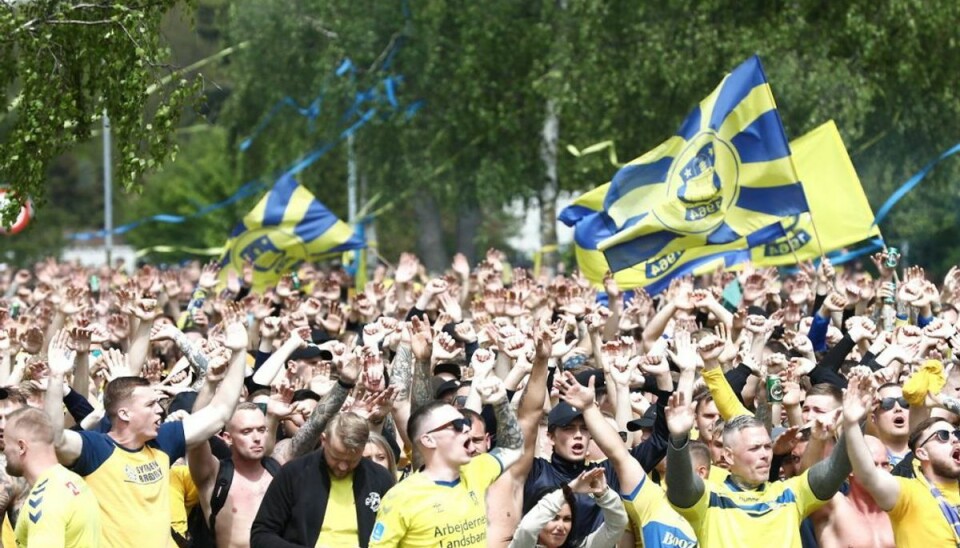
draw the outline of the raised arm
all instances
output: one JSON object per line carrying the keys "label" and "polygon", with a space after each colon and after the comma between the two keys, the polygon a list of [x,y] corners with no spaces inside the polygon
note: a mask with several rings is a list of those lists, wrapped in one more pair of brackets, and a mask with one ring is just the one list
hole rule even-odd
{"label": "raised arm", "polygon": [[147,358],[150,343],[150,339],[153,323],[159,313],[156,299],[139,299],[135,304],[132,310],[139,322],[132,338],[128,354],[128,361],[130,369],[133,375],[138,376]]}
{"label": "raised arm", "polygon": [[245,367],[247,340],[247,331],[238,314],[229,311],[225,333],[225,346],[232,351],[227,373],[218,390],[209,405],[184,419],[183,426],[186,443],[188,448],[199,443],[205,443],[212,436],[222,429],[235,410],[242,392]]}
{"label": "raised arm", "polygon": [[326,425],[340,410],[350,391],[354,386],[359,376],[359,366],[357,357],[353,354],[346,351],[344,346],[343,348],[334,348],[333,352],[340,369],[339,378],[331,390],[315,408],[308,419],[300,428],[291,440],[290,459],[305,455],[315,448]]}
{"label": "raised arm", "polygon": [[[274,352],[270,356],[263,365],[254,372],[253,381],[257,384],[267,386],[271,385],[279,375],[282,370],[284,365],[291,354],[296,350],[306,345],[306,341],[303,337],[309,338],[309,328],[302,328],[297,330],[292,330],[288,339]],[[300,333],[301,330],[306,330],[306,333]]]}
{"label": "raised arm", "polygon": [[[204,442],[194,444],[187,449],[187,460],[191,478],[203,494],[211,488],[219,469],[219,462],[213,454],[209,443]],[[213,397],[228,371],[230,363],[230,352],[224,348],[219,348],[208,357],[204,357],[208,363],[208,371],[194,404],[192,413],[198,413],[212,403]]]}
{"label": "raised arm", "polygon": [[631,489],[640,483],[644,478],[645,474],[639,462],[633,458],[625,446],[619,434],[609,424],[598,409],[595,400],[595,377],[591,376],[586,387],[578,383],[574,376],[569,372],[564,372],[556,381],[562,399],[575,408],[582,409],[583,417],[587,427],[593,439],[607,457],[613,463],[621,485],[625,489]]}
{"label": "raised arm", "polygon": [[67,466],[73,464],[80,456],[82,448],[82,438],[78,433],[64,429],[63,394],[66,374],[73,370],[76,351],[70,349],[67,344],[68,335],[61,329],[52,337],[48,349],[48,367],[49,371],[48,386],[45,396],[44,405],[44,410],[51,420],[54,434],[54,443],[59,462]]}
{"label": "raised arm", "polygon": [[674,393],[671,397],[666,412],[670,438],[668,445],[666,478],[667,484],[667,498],[672,505],[679,508],[690,508],[702,497],[705,489],[704,481],[693,471],[689,449],[689,434],[695,422],[695,413],[683,393]]}
{"label": "raised arm", "polygon": [[523,393],[519,402],[518,421],[524,442],[522,457],[515,467],[510,470],[514,479],[524,481],[532,466],[535,456],[539,425],[543,414],[543,408],[547,393],[548,362],[552,351],[552,342],[548,333],[541,331],[536,335],[534,362]]}
{"label": "raised arm", "polygon": [[491,455],[497,458],[505,471],[511,467],[519,461],[524,448],[524,435],[519,426],[517,416],[509,401],[502,381],[494,376],[489,376],[481,381],[478,390],[483,404],[487,404],[493,407],[497,422],[496,447],[490,451]]}
{"label": "raised arm", "polygon": [[[900,495],[900,485],[893,476],[875,466],[860,425],[861,421],[865,418],[872,402],[872,393],[862,389],[857,379],[852,379],[844,395],[843,410],[844,432],[846,451],[849,455],[849,461],[855,476],[859,483],[865,487],[881,510],[888,511],[892,509]],[[811,468],[810,474],[819,464]]]}

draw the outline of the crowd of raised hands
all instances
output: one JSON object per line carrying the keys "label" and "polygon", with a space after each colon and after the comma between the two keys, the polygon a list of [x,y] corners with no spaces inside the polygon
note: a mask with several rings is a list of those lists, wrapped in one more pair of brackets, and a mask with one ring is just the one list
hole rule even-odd
{"label": "crowd of raised hands", "polygon": [[[906,268],[899,280],[878,254],[874,274],[851,268],[839,273],[825,259],[818,267],[803,263],[795,273],[783,275],[772,268],[677,279],[662,295],[651,297],[641,289],[623,292],[609,275],[599,289],[579,275],[535,278],[525,269],[510,269],[499,252],[492,251],[473,269],[460,254],[445,274],[431,278],[413,255],[403,254],[395,268],[378,267],[364,290],[356,292],[344,271],[302,266],[295,277],[287,276],[261,294],[251,292],[252,270],[221,275],[216,265],[189,264],[162,270],[146,264],[130,274],[104,267],[93,269],[51,260],[0,277],[0,385],[20,385],[40,400],[56,355],[74,355],[70,386],[95,404],[103,383],[119,376],[141,375],[169,396],[196,388],[204,376],[222,374],[223,353],[235,324],[244,327],[248,351],[294,350],[318,343],[333,356],[303,369],[275,363],[247,386],[272,386],[275,399],[289,398],[292,391],[306,389],[324,397],[342,374],[359,376],[359,384],[346,406],[377,419],[385,417],[398,395],[409,395],[411,387],[390,382],[392,358],[401,344],[435,363],[452,362],[462,364],[464,381],[496,375],[511,392],[522,389],[532,367],[538,333],[548,335],[551,365],[575,372],[589,367],[602,371],[608,385],[626,384],[636,389],[659,377],[676,379],[689,368],[698,384],[700,369],[746,367],[754,376],[736,396],[751,410],[767,398],[761,380],[774,373],[782,379],[784,394],[770,422],[785,426],[808,384],[826,381],[845,388],[851,378],[878,385],[902,381],[925,359],[948,360],[960,343],[956,330],[959,270],[953,268],[938,289],[919,267]],[[642,391],[633,391],[630,409],[640,415],[649,405]],[[309,412],[309,405],[287,405],[287,410],[301,422]],[[732,297],[723,291],[733,284],[740,289]],[[828,356],[839,344],[846,353]]]}
{"label": "crowd of raised hands", "polygon": [[[50,379],[66,378],[66,387],[85,398],[91,409],[71,418],[82,427],[92,427],[102,414],[101,392],[106,382],[122,376],[143,376],[171,402],[177,395],[223,380],[232,351],[246,350],[249,355],[243,399],[265,404],[265,411],[281,423],[280,438],[292,438],[337,385],[352,387],[339,410],[358,413],[402,448],[409,449],[404,427],[412,409],[438,396],[433,367],[443,363],[460,367],[457,406],[478,410],[504,391],[517,402],[538,360],[544,360],[552,371],[544,412],[564,400],[578,408],[587,406],[600,385],[628,448],[640,442],[641,432],[627,433],[627,423],[643,417],[661,392],[673,392],[665,411],[671,436],[700,428],[700,438],[710,443],[711,430],[695,423],[694,398],[709,391],[723,415],[754,414],[775,431],[774,454],[789,455],[801,441],[811,441],[799,467],[819,461],[844,424],[858,422],[889,402],[878,390],[890,384],[901,386],[930,359],[945,364],[946,388],[927,394],[908,419],[914,425],[935,410],[957,411],[958,374],[952,358],[960,347],[957,331],[960,271],[954,267],[938,285],[917,266],[897,272],[880,252],[870,265],[835,269],[828,260],[800,265],[791,273],[755,268],[675,279],[663,294],[650,296],[641,289],[623,291],[609,274],[599,287],[575,272],[572,276],[537,274],[507,265],[503,254],[493,249],[474,267],[460,254],[445,273],[428,273],[413,254],[403,254],[395,265],[378,265],[362,289],[341,269],[306,264],[262,292],[253,291],[253,271],[223,272],[214,264],[159,268],[148,264],[127,272],[47,260],[28,269],[0,273],[0,386],[19,386],[33,405],[41,407]],[[846,390],[842,406],[818,409],[807,394],[820,383]],[[906,452],[894,427],[872,426],[893,455]],[[277,456],[302,454],[304,449],[280,445]],[[187,410],[171,412],[165,420],[182,420]],[[722,381],[711,382],[712,370],[723,371]],[[430,363],[426,373],[411,364]],[[781,476],[797,473],[784,465]],[[590,459],[604,457],[593,447]]]}

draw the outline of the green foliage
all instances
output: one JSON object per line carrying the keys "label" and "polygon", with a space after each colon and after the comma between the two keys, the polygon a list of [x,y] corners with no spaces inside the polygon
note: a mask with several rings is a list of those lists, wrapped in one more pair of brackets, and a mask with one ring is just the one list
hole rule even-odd
{"label": "green foliage", "polygon": [[[125,222],[144,218],[160,212],[174,215],[189,216],[202,207],[225,199],[232,195],[239,186],[224,150],[227,137],[222,129],[212,128],[208,131],[180,137],[178,161],[171,161],[156,173],[147,177],[142,195],[128,197],[126,207],[121,208]],[[125,237],[127,242],[138,249],[162,245],[199,248],[218,247],[224,244],[228,235],[237,223],[253,206],[260,196],[256,195],[238,201],[228,206],[180,224],[164,223],[152,223],[147,227],[129,232]],[[192,257],[188,252],[158,254],[154,259],[166,261]]]}
{"label": "green foliage", "polygon": [[5,132],[0,143],[0,171],[16,198],[3,213],[9,222],[19,209],[19,202],[29,197],[42,206],[45,199],[46,171],[53,159],[73,145],[90,137],[105,108],[109,112],[117,145],[115,173],[117,182],[125,189],[137,189],[140,176],[174,155],[175,147],[172,137],[183,109],[198,90],[199,83],[173,77],[169,86],[161,80],[171,69],[164,61],[167,52],[160,43],[159,29],[162,15],[175,4],[175,0],[140,0],[125,2],[49,1],[6,3],[0,11],[0,86],[16,94],[3,121]]}

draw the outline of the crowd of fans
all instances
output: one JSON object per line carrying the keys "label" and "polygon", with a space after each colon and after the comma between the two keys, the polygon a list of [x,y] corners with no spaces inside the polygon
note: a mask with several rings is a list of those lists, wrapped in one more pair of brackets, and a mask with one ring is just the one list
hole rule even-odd
{"label": "crowd of fans", "polygon": [[28,270],[0,271],[0,435],[7,473],[0,474],[0,505],[6,513],[2,546],[137,547],[569,547],[656,546],[859,547],[960,547],[960,369],[956,365],[960,270],[952,270],[938,287],[916,266],[898,273],[894,259],[880,252],[869,268],[834,269],[826,259],[790,274],[747,266],[743,271],[678,279],[661,295],[621,291],[611,276],[597,289],[581,276],[538,276],[510,267],[496,250],[473,268],[459,254],[447,272],[430,275],[413,255],[404,254],[395,267],[379,266],[361,292],[342,269],[305,265],[264,292],[252,292],[253,272],[221,273],[216,265],[142,266],[132,273],[47,260]]}

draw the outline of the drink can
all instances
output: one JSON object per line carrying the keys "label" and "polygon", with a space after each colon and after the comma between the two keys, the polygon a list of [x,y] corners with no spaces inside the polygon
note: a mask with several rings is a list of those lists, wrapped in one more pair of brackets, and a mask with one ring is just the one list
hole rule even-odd
{"label": "drink can", "polygon": [[886,254],[885,265],[887,268],[894,269],[897,267],[901,256],[899,250],[895,247],[888,247]]}
{"label": "drink can", "polygon": [[777,375],[768,375],[766,379],[766,386],[768,402],[774,403],[778,403],[782,402],[784,393],[781,378]]}

